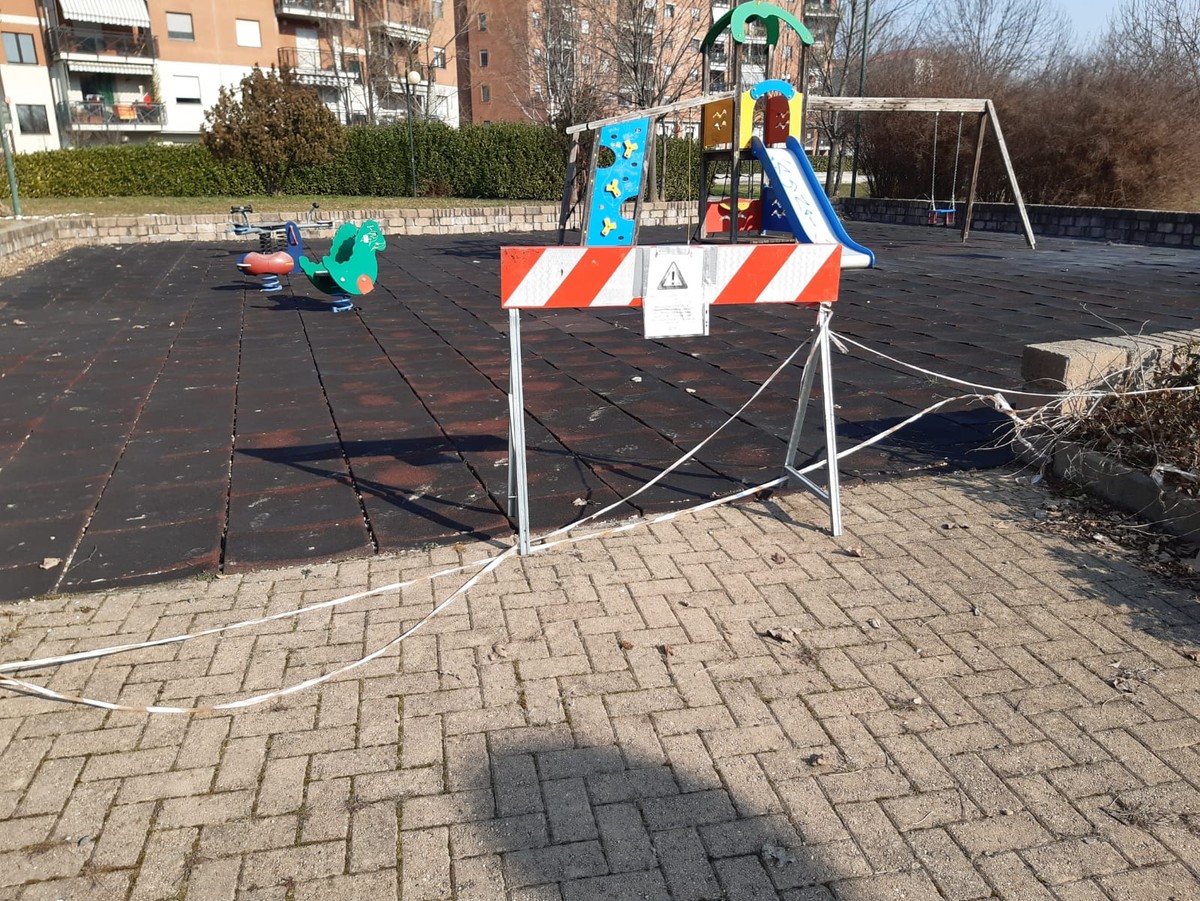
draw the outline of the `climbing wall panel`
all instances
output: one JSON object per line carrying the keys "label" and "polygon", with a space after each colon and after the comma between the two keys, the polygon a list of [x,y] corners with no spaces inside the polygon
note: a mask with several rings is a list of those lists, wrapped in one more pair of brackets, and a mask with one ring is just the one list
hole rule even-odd
{"label": "climbing wall panel", "polygon": [[643,118],[606,126],[600,130],[597,152],[601,146],[612,151],[615,158],[610,166],[597,166],[593,183],[587,237],[587,246],[629,246],[633,244],[636,223],[622,212],[622,206],[629,200],[637,200],[642,190],[646,149],[649,137],[650,119]]}

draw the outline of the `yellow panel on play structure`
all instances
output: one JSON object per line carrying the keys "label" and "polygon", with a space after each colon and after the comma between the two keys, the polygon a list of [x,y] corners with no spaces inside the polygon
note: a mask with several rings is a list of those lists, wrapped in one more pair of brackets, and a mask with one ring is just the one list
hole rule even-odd
{"label": "yellow panel on play structure", "polygon": [[730,144],[732,139],[732,127],[733,105],[732,99],[704,103],[702,114],[702,137],[704,149],[708,149]]}

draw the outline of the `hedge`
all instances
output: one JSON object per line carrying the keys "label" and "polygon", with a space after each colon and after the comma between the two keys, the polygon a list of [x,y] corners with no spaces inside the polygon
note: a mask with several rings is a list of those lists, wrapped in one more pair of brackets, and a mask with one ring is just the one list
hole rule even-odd
{"label": "hedge", "polygon": [[[149,143],[75,148],[20,155],[15,159],[21,193],[29,197],[162,196],[219,196],[262,195],[263,187],[248,165],[216,161],[201,145]],[[564,162],[562,139],[552,129],[520,123],[452,128],[437,122],[414,122],[414,145],[421,193],[486,199],[547,200],[560,196]],[[385,126],[359,126],[348,129],[348,149],[331,163],[292,172],[285,189],[292,194],[406,196],[412,193],[407,123]],[[7,183],[3,183],[0,196],[7,196]]]}
{"label": "hedge", "polygon": [[[26,197],[175,196],[259,196],[265,192],[249,165],[217,161],[201,145],[148,143],[86,147],[18,155],[15,159],[20,190]],[[483,199],[553,201],[561,197],[566,141],[551,128],[511,123],[453,128],[437,122],[415,122],[414,143],[420,195]],[[410,196],[412,191],[407,123],[384,126],[358,126],[348,129],[347,150],[332,162],[292,172],[284,190],[295,195]],[[700,156],[694,140],[667,137],[665,173],[659,144],[659,178],[669,200],[693,199],[697,194]],[[0,196],[7,197],[7,183],[0,179]]]}

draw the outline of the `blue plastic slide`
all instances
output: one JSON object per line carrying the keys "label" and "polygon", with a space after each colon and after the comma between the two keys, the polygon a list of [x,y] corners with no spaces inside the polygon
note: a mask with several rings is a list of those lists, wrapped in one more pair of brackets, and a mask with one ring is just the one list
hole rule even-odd
{"label": "blue plastic slide", "polygon": [[764,168],[771,185],[763,197],[763,223],[768,230],[790,231],[802,243],[838,243],[843,246],[842,268],[871,268],[875,261],[874,254],[850,238],[825,194],[808,160],[803,147],[795,137],[789,137],[785,148],[767,147],[758,136],[753,136],[752,151]]}

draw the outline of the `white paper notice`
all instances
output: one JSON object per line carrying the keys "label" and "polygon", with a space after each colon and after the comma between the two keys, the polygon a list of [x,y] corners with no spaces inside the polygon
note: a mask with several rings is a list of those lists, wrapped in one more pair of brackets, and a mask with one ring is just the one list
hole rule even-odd
{"label": "white paper notice", "polygon": [[709,332],[709,305],[701,298],[691,298],[684,296],[677,299],[660,297],[647,297],[643,299],[644,329],[644,337],[648,339],[693,336],[707,336]]}

